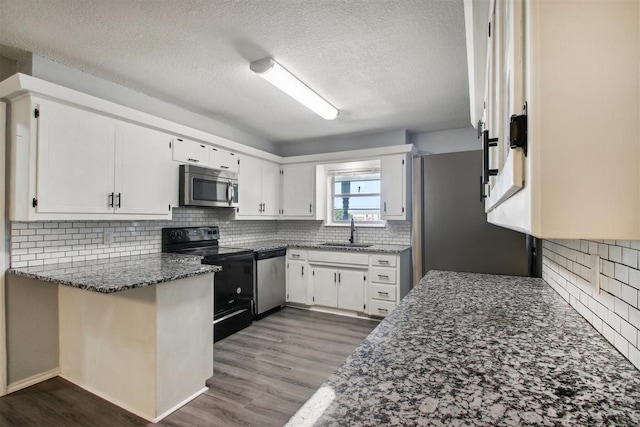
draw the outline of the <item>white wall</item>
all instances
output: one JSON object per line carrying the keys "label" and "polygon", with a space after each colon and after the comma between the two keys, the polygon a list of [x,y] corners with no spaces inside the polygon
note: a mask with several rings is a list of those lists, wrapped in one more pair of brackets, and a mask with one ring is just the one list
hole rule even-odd
{"label": "white wall", "polygon": [[277,153],[277,145],[266,139],[243,130],[234,127],[212,118],[188,110],[117,84],[64,65],[31,53],[28,57],[18,62],[17,70],[23,73],[104,99],[150,114],[225,138],[249,146],[272,153]]}
{"label": "white wall", "polygon": [[419,152],[433,154],[439,154],[455,152],[481,150],[481,140],[477,139],[477,131],[470,126],[463,128],[414,134],[410,136],[409,142],[414,144],[417,148]]}
{"label": "white wall", "polygon": [[372,148],[402,145],[407,143],[407,132],[404,130],[396,130],[398,131],[383,132],[364,135],[346,135],[292,142],[280,143],[280,148],[278,154],[283,157],[336,152]]}

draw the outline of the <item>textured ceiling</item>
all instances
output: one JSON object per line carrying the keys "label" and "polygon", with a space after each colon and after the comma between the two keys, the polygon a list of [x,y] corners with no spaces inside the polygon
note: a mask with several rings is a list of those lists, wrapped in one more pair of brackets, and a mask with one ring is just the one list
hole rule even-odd
{"label": "textured ceiling", "polygon": [[[264,0],[230,1],[160,0],[154,1],[0,0],[0,45],[29,51],[219,120],[274,141],[288,141],[335,135],[402,129],[418,132],[464,127],[470,124],[462,0]],[[334,121],[325,121],[249,71],[249,62],[269,55],[341,110],[340,116]]]}

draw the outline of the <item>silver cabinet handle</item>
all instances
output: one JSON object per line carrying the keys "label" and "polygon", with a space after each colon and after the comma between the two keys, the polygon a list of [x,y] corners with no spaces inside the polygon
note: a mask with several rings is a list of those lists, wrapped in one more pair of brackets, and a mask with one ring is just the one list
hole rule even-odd
{"label": "silver cabinet handle", "polygon": [[300,254],[294,254],[296,253],[290,255],[292,256],[290,257],[295,258],[299,258],[300,256]]}
{"label": "silver cabinet handle", "polygon": [[301,266],[302,270],[301,271],[301,276],[304,277],[304,266]]}
{"label": "silver cabinet handle", "polygon": [[387,260],[378,260],[378,264],[387,264],[388,266],[389,262],[388,260]]}
{"label": "silver cabinet handle", "polygon": [[382,279],[389,279],[389,276],[387,275],[380,275],[379,273],[378,277]]}
{"label": "silver cabinet handle", "polygon": [[338,273],[338,283],[342,282],[341,281],[341,273]]}
{"label": "silver cabinet handle", "polygon": [[199,163],[199,160],[198,159],[188,158],[188,161],[196,163]]}
{"label": "silver cabinet handle", "polygon": [[121,205],[122,197],[121,193],[118,193],[117,198],[117,208],[121,208]]}
{"label": "silver cabinet handle", "polygon": [[229,166],[220,165],[222,166],[219,166],[223,169],[229,169]]}
{"label": "silver cabinet handle", "polygon": [[310,202],[309,208],[309,212],[312,213],[312,205]]}
{"label": "silver cabinet handle", "polygon": [[334,284],[337,280],[337,273],[334,272]]}
{"label": "silver cabinet handle", "polygon": [[387,202],[384,202],[384,211],[386,214],[387,208]]}
{"label": "silver cabinet handle", "polygon": [[378,308],[378,311],[387,313],[388,311],[388,309],[380,308]]}
{"label": "silver cabinet handle", "polygon": [[111,192],[108,196],[109,203],[108,201],[108,207],[114,208],[114,199],[115,193]]}
{"label": "silver cabinet handle", "polygon": [[380,295],[384,295],[388,296],[390,294],[387,292],[378,291],[377,293]]}

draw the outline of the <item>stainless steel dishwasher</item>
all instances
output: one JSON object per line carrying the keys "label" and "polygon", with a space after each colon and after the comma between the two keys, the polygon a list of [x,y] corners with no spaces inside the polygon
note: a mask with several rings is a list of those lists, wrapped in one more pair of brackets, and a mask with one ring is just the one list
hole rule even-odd
{"label": "stainless steel dishwasher", "polygon": [[275,248],[277,249],[259,250],[255,252],[255,273],[254,288],[255,310],[256,316],[260,316],[271,310],[278,308],[284,304],[286,300],[286,275],[285,262],[286,248]]}

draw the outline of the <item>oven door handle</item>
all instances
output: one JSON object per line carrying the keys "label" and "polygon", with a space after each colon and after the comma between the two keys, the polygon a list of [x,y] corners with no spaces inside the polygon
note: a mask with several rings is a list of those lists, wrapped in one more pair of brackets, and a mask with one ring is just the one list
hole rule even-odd
{"label": "oven door handle", "polygon": [[217,255],[206,264],[218,265],[224,263],[236,261],[249,261],[254,259],[254,254],[252,253],[233,254],[225,255]]}
{"label": "oven door handle", "polygon": [[222,321],[223,321],[247,311],[247,309],[243,309],[229,314],[219,319],[214,320],[213,323],[214,325]]}

